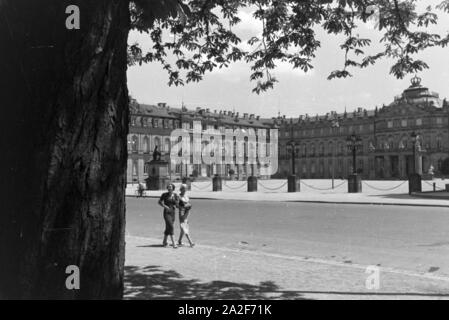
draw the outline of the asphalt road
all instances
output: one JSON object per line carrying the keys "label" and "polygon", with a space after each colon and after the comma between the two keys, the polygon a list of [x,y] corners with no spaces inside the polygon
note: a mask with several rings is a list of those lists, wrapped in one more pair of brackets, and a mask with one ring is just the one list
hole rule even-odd
{"label": "asphalt road", "polygon": [[[194,200],[190,221],[191,235],[196,243],[231,249],[243,247],[247,250],[318,259],[350,264],[373,265],[412,272],[425,273],[444,277],[449,276],[449,210],[445,208],[438,208],[403,206],[351,205],[234,201],[206,200]],[[158,206],[157,199],[145,199],[127,198],[127,235],[152,238],[162,238],[164,223],[162,216],[162,208]],[[176,235],[179,234],[179,222],[176,221]]]}

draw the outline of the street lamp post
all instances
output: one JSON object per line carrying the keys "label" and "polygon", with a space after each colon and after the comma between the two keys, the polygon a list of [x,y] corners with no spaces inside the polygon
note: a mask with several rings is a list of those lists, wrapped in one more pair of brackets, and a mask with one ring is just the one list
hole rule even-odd
{"label": "street lamp post", "polygon": [[409,194],[411,194],[414,192],[421,192],[422,190],[422,180],[420,172],[417,172],[416,168],[417,164],[416,158],[417,154],[417,148],[419,141],[419,134],[418,134],[413,131],[411,134],[413,144],[412,147],[413,167],[412,172],[409,176]]}
{"label": "street lamp post", "polygon": [[348,193],[359,193],[362,191],[361,180],[361,176],[357,174],[357,164],[356,160],[357,151],[362,145],[362,141],[361,137],[357,135],[353,132],[347,139],[346,141],[348,149],[352,152],[353,166],[352,174],[349,175],[348,180]]}
{"label": "street lamp post", "polygon": [[296,154],[295,150],[297,145],[295,141],[292,140],[286,144],[291,147],[291,174],[288,178],[288,192],[295,192],[300,191],[300,186],[296,174],[296,169],[295,162]]}

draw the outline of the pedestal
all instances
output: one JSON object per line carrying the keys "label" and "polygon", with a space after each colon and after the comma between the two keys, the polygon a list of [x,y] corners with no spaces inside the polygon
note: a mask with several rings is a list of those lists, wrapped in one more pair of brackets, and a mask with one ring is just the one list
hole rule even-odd
{"label": "pedestal", "polygon": [[212,180],[213,189],[213,193],[214,192],[222,191],[222,179],[219,175],[215,175]]}
{"label": "pedestal", "polygon": [[413,192],[422,192],[422,178],[420,174],[413,173],[415,174],[409,174],[409,194],[411,194]]}
{"label": "pedestal", "polygon": [[163,190],[167,187],[170,182],[168,175],[168,162],[161,160],[153,160],[148,163],[148,169],[149,175],[146,180],[146,185],[148,190]]}
{"label": "pedestal", "polygon": [[361,175],[355,174],[351,174],[353,175],[349,175],[348,180],[348,193],[361,193],[362,191],[362,182]]}
{"label": "pedestal", "polygon": [[292,175],[288,176],[288,191],[289,193],[298,192],[300,191],[300,178],[295,175]]}
{"label": "pedestal", "polygon": [[253,176],[249,176],[247,182],[247,188],[248,192],[257,192],[257,186],[258,182],[257,177]]}
{"label": "pedestal", "polygon": [[149,190],[157,191],[160,190],[165,190],[170,182],[170,179],[167,177],[155,176],[151,176],[146,179],[146,188]]}

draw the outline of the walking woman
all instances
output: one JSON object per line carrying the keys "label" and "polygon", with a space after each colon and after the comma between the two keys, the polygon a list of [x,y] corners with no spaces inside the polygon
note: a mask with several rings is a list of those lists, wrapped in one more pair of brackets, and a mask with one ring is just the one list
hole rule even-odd
{"label": "walking woman", "polygon": [[173,248],[177,248],[174,239],[174,225],[175,219],[176,207],[178,207],[178,196],[174,192],[175,188],[174,184],[169,184],[167,188],[168,192],[162,194],[159,201],[159,205],[160,205],[164,208],[163,215],[165,222],[165,229],[163,242],[163,246],[166,247],[168,246],[167,239],[169,235],[170,237]]}
{"label": "walking woman", "polygon": [[191,247],[194,247],[195,244],[192,241],[189,234],[188,216],[192,207],[189,198],[186,194],[187,186],[183,183],[180,188],[179,201],[179,214],[180,228],[181,228],[180,232],[180,236],[178,241],[178,245],[181,246],[183,245],[182,241],[184,234],[188,240]]}

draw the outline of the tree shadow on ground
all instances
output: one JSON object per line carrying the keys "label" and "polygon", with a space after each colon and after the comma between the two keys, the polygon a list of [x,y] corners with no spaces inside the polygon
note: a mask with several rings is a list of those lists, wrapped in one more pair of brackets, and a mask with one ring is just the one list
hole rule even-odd
{"label": "tree shadow on ground", "polygon": [[301,294],[294,292],[284,292],[280,291],[278,286],[272,281],[266,281],[256,285],[224,281],[201,282],[196,279],[186,279],[180,274],[173,270],[164,270],[157,266],[149,266],[142,268],[134,266],[125,266],[125,290],[124,295],[125,299],[143,299],[147,300],[166,299],[210,299],[214,300],[223,299],[231,299],[240,300],[249,299],[253,300],[272,299],[278,299],[291,300],[304,299]]}

